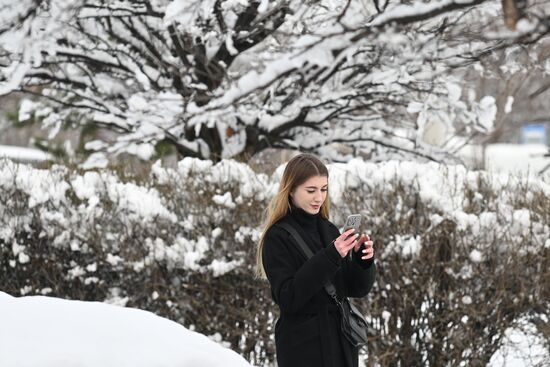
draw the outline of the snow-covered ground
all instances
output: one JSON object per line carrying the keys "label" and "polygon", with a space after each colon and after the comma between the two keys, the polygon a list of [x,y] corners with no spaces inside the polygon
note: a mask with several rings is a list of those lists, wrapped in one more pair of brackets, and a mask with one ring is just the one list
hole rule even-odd
{"label": "snow-covered ground", "polygon": [[0,145],[0,159],[4,158],[8,158],[16,161],[25,162],[38,162],[48,160],[52,160],[53,158],[51,155],[38,149],[27,148],[23,147],[12,146]]}
{"label": "snow-covered ground", "polygon": [[201,334],[191,331],[176,323],[142,310],[120,307],[97,302],[72,301],[42,296],[32,296],[16,298],[0,291],[0,366],[7,367],[177,367],[250,367],[249,363],[236,353],[220,345]]}
{"label": "snow-covered ground", "polygon": [[[481,146],[467,145],[458,151],[458,155],[463,158],[468,165],[473,166],[480,166],[482,161],[484,161],[483,165],[488,171],[506,173],[521,174],[532,173],[536,174],[545,168],[550,162],[550,158],[544,156],[550,149],[548,146],[540,144],[492,144],[487,146],[484,158]],[[550,167],[545,173],[550,174]]]}
{"label": "snow-covered ground", "polygon": [[[544,157],[549,151],[549,147],[541,144],[527,144],[523,145],[513,144],[492,144],[487,147],[486,154],[486,167],[493,171],[498,172],[527,173],[536,173],[540,171],[550,163],[550,157]],[[549,168],[546,173],[550,173]]]}

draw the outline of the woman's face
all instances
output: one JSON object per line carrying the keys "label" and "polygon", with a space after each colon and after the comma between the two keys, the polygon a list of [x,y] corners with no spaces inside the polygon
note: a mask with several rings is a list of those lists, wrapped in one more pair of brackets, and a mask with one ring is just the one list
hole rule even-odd
{"label": "woman's face", "polygon": [[290,194],[293,204],[297,207],[301,208],[310,214],[317,214],[319,211],[327,196],[328,188],[328,178],[325,176],[313,176],[300,185],[295,188]]}

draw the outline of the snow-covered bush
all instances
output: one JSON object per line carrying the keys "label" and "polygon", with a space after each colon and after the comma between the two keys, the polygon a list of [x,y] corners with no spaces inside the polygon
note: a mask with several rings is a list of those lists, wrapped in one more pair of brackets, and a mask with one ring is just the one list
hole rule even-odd
{"label": "snow-covered bush", "polygon": [[[260,235],[263,210],[276,190],[283,166],[270,176],[255,173],[245,164],[224,160],[216,164],[187,157],[174,170],[154,163],[148,177],[123,178],[108,170],[79,171],[58,165],[44,171],[8,161],[0,161],[0,282],[2,290],[15,295],[40,294],[86,300],[95,300],[147,309],[228,344],[255,365],[266,365],[274,359],[273,326],[276,312],[266,283],[254,278],[255,246]],[[543,340],[548,340],[550,257],[550,184],[539,177],[492,176],[484,172],[467,171],[464,167],[389,161],[379,165],[352,159],[350,163],[329,165],[332,221],[341,225],[346,214],[359,212],[364,215],[364,229],[374,238],[379,272],[373,293],[360,303],[372,323],[372,338],[368,349],[372,361],[384,365],[485,365],[499,348],[509,329],[530,323]]]}

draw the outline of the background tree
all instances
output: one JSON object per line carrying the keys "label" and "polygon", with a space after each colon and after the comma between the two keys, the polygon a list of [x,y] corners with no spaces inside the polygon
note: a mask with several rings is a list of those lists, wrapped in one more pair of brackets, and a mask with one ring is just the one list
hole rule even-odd
{"label": "background tree", "polygon": [[[501,2],[483,0],[415,2],[342,1],[164,0],[148,1],[24,0],[16,3],[1,0],[0,57],[0,94],[20,92],[41,97],[24,103],[19,118],[38,117],[53,135],[65,124],[94,125],[115,133],[85,145],[88,150],[103,152],[93,155],[129,153],[148,159],[160,143],[173,145],[180,155],[218,160],[228,157],[246,159],[269,147],[308,150],[337,161],[350,158],[341,152],[367,156],[375,160],[397,155],[440,161],[453,159],[445,148],[424,142],[426,131],[433,123],[443,126],[442,138],[455,131],[456,126],[468,126],[469,133],[490,133],[497,110],[494,98],[487,96],[472,97],[463,91],[469,88],[452,71],[475,64],[495,51],[521,45],[535,49],[550,31],[547,1],[534,2],[524,8],[514,30],[505,27]],[[550,63],[542,66],[550,73]]]}

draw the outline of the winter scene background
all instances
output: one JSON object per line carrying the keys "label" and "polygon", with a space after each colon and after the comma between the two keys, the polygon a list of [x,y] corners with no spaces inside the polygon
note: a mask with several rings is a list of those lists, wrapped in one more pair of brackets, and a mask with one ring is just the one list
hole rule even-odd
{"label": "winter scene background", "polygon": [[369,322],[369,345],[360,352],[360,366],[549,366],[550,357],[550,0],[309,0],[0,0],[0,366],[148,366],[276,366],[273,330],[278,311],[270,296],[269,284],[255,276],[255,252],[263,227],[264,209],[277,190],[286,162],[298,152],[312,152],[328,163],[332,222],[341,227],[348,214],[362,213],[364,231],[374,239],[378,275],[371,294],[356,302]]}

